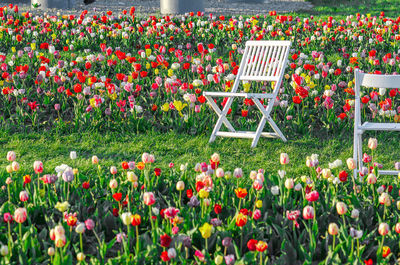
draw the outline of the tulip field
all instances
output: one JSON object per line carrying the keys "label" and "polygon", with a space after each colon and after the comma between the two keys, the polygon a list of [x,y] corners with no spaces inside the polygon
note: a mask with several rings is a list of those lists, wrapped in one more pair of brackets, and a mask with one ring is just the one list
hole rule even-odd
{"label": "tulip field", "polygon": [[[400,170],[399,133],[364,134],[363,167],[354,177],[355,162],[352,149],[355,102],[354,89],[354,69],[377,74],[400,74],[400,17],[390,17],[381,12],[372,15],[355,13],[347,16],[321,16],[269,13],[253,16],[219,16],[199,12],[176,16],[140,16],[133,6],[117,14],[110,11],[91,15],[85,10],[79,15],[40,15],[19,11],[16,5],[0,6],[0,264],[282,264],[396,264],[400,257],[400,176],[382,176],[378,169]],[[274,139],[261,139],[257,148],[251,150],[249,140],[225,139],[208,144],[208,138],[217,118],[203,96],[204,91],[231,91],[247,40],[291,40],[292,44],[283,82],[271,115],[288,139],[287,143]],[[362,88],[362,120],[396,123],[400,122],[400,86],[394,89]],[[238,129],[255,130],[261,117],[251,99],[235,100],[227,116]],[[273,84],[240,82],[239,92],[270,93]],[[221,98],[215,102],[222,109],[227,98]]]}

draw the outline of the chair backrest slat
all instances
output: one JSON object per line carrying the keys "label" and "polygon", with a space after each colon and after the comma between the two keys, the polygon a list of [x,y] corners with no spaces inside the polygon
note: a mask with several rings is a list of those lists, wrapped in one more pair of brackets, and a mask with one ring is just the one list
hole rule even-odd
{"label": "chair backrest slat", "polygon": [[255,70],[254,75],[259,75],[259,71],[264,62],[266,55],[266,51],[268,47],[269,46],[262,46],[261,48],[258,62],[257,67]]}
{"label": "chair backrest slat", "polygon": [[265,61],[263,66],[258,75],[262,76],[263,75],[264,75],[268,67],[270,58],[271,58],[271,54],[274,47],[272,46],[268,46],[268,54]]}
{"label": "chair backrest slat", "polygon": [[250,52],[249,50],[248,55],[249,55],[244,62],[242,59],[242,63],[246,63],[247,64],[246,68],[246,72],[245,70],[244,75],[248,75],[250,74],[250,70],[252,62],[252,59],[254,55],[256,48],[255,46],[251,46],[250,48]]}
{"label": "chair backrest slat", "polygon": [[282,73],[281,73],[285,66],[290,46],[290,41],[247,41],[246,44],[247,51],[245,50],[241,64],[243,70],[239,76],[239,80],[266,81],[277,81]]}
{"label": "chair backrest slat", "polygon": [[284,47],[281,52],[281,54],[279,58],[279,61],[276,68],[274,70],[274,75],[276,76],[280,76],[281,74],[282,68],[283,70],[286,63],[286,59],[289,48],[290,47]]}
{"label": "chair backrest slat", "polygon": [[257,65],[259,61],[260,50],[261,46],[257,46],[256,50],[253,57],[251,59],[252,64],[251,62],[251,64],[250,75],[254,75],[254,70],[255,70]]}
{"label": "chair backrest slat", "polygon": [[276,70],[276,65],[277,65],[282,48],[282,46],[279,46],[277,49],[277,50],[274,56],[273,57],[273,62],[271,62],[271,66],[268,71],[267,76],[275,76],[274,73],[275,68]]}

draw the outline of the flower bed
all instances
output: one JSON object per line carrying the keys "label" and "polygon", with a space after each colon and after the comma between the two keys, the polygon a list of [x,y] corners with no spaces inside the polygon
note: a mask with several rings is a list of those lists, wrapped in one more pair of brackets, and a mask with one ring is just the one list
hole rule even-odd
{"label": "flower bed", "polygon": [[[20,169],[16,154],[10,150],[7,155],[8,165],[2,179],[1,213],[3,220],[0,225],[0,235],[2,262],[9,263],[42,263],[51,261],[57,264],[87,263],[91,264],[120,263],[130,262],[138,264],[150,263],[191,264],[245,264],[310,263],[320,261],[340,263],[394,264],[400,250],[399,245],[400,221],[399,179],[378,176],[377,169],[382,166],[373,159],[377,146],[376,139],[369,139],[370,155],[365,154],[363,158],[366,166],[354,180],[351,175],[355,163],[350,157],[345,166],[341,160],[336,160],[323,167],[318,160],[318,155],[314,154],[305,159],[310,174],[302,176],[292,176],[291,169],[297,165],[291,165],[287,154],[280,154],[281,170],[275,175],[260,169],[245,173],[241,168],[229,169],[223,167],[223,159],[217,154],[212,155],[209,161],[191,165],[158,165],[153,155],[145,153],[137,161],[123,162],[117,167],[104,168],[97,155],[90,158],[94,169],[83,172],[74,167],[77,156],[76,152],[71,152],[70,159],[53,169],[46,168],[46,163],[35,161],[32,168]],[[21,171],[32,172],[24,176]],[[394,167],[400,169],[400,161]]]}
{"label": "flower bed", "polygon": [[[19,13],[16,5],[0,8],[0,31],[1,41],[0,54],[1,126],[11,129],[29,128],[34,129],[40,128],[62,130],[105,130],[110,129],[122,131],[175,130],[196,134],[208,131],[217,118],[206,104],[202,92],[207,90],[218,91],[230,91],[238,69],[245,41],[249,39],[264,40],[291,40],[293,44],[285,77],[274,114],[287,134],[294,132],[301,133],[342,130],[351,128],[354,109],[353,71],[357,66],[366,72],[396,74],[399,70],[399,25],[400,19],[387,18],[383,13],[377,18],[358,14],[336,21],[331,17],[324,19],[284,16],[271,12],[269,16],[241,17],[208,16],[191,13],[184,17],[136,18],[134,8],[119,14],[109,12],[89,17],[84,10],[80,16],[33,16],[29,13]],[[363,115],[381,121],[387,119],[399,121],[399,89],[386,90],[376,88],[362,93]],[[233,104],[229,116],[239,128],[255,129],[259,117],[250,99]],[[239,89],[246,91],[264,92],[270,90],[270,84],[253,84],[243,83]],[[218,103],[222,107],[226,99],[221,99]]]}

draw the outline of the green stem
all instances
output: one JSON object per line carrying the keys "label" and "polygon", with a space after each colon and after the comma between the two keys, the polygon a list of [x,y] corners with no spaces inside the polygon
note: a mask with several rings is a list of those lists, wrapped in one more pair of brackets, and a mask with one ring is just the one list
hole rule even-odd
{"label": "green stem", "polygon": [[82,233],[78,234],[80,235],[80,249],[83,254],[83,244],[82,237]]}
{"label": "green stem", "polygon": [[333,252],[335,248],[335,237],[337,236],[333,235],[333,244],[332,247],[333,245],[332,250]]}
{"label": "green stem", "polygon": [[140,252],[139,247],[139,235],[138,224],[136,227],[136,254],[138,257]]}

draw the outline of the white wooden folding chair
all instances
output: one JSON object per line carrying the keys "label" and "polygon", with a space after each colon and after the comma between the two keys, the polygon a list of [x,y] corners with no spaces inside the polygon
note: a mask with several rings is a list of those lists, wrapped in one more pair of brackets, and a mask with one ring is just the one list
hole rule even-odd
{"label": "white wooden folding chair", "polygon": [[[362,123],[361,118],[360,93],[360,86],[366,87],[389,88],[396,88],[400,87],[400,75],[385,75],[369,74],[361,73],[359,69],[355,69],[355,106],[354,129],[354,136],[353,157],[358,166],[354,171],[354,177],[358,176],[356,175],[363,166],[363,162],[362,159],[363,155],[362,148],[362,134],[366,131],[400,131],[400,123],[380,123],[366,122]],[[400,171],[390,170],[379,170],[379,174],[384,175],[397,175]]]}
{"label": "white wooden folding chair", "polygon": [[[219,117],[211,135],[209,142],[213,142],[217,136],[225,137],[248,138],[253,139],[251,146],[255,148],[260,137],[267,137],[280,138],[285,142],[287,141],[285,137],[271,117],[270,114],[273,108],[282,80],[286,66],[288,56],[291,43],[290,41],[247,41],[241,63],[238,70],[238,73],[234,82],[231,92],[204,92],[203,94],[213,109]],[[252,99],[256,107],[262,112],[262,117],[258,126],[255,132],[249,131],[236,131],[226,117],[227,113],[233,102],[236,97],[248,98]],[[240,81],[266,81],[275,82],[272,93],[251,93],[237,92]],[[229,97],[222,111],[211,97]],[[270,124],[274,132],[262,132],[266,122]],[[259,99],[269,100],[266,109]],[[222,124],[226,126],[229,131],[220,131]]]}

